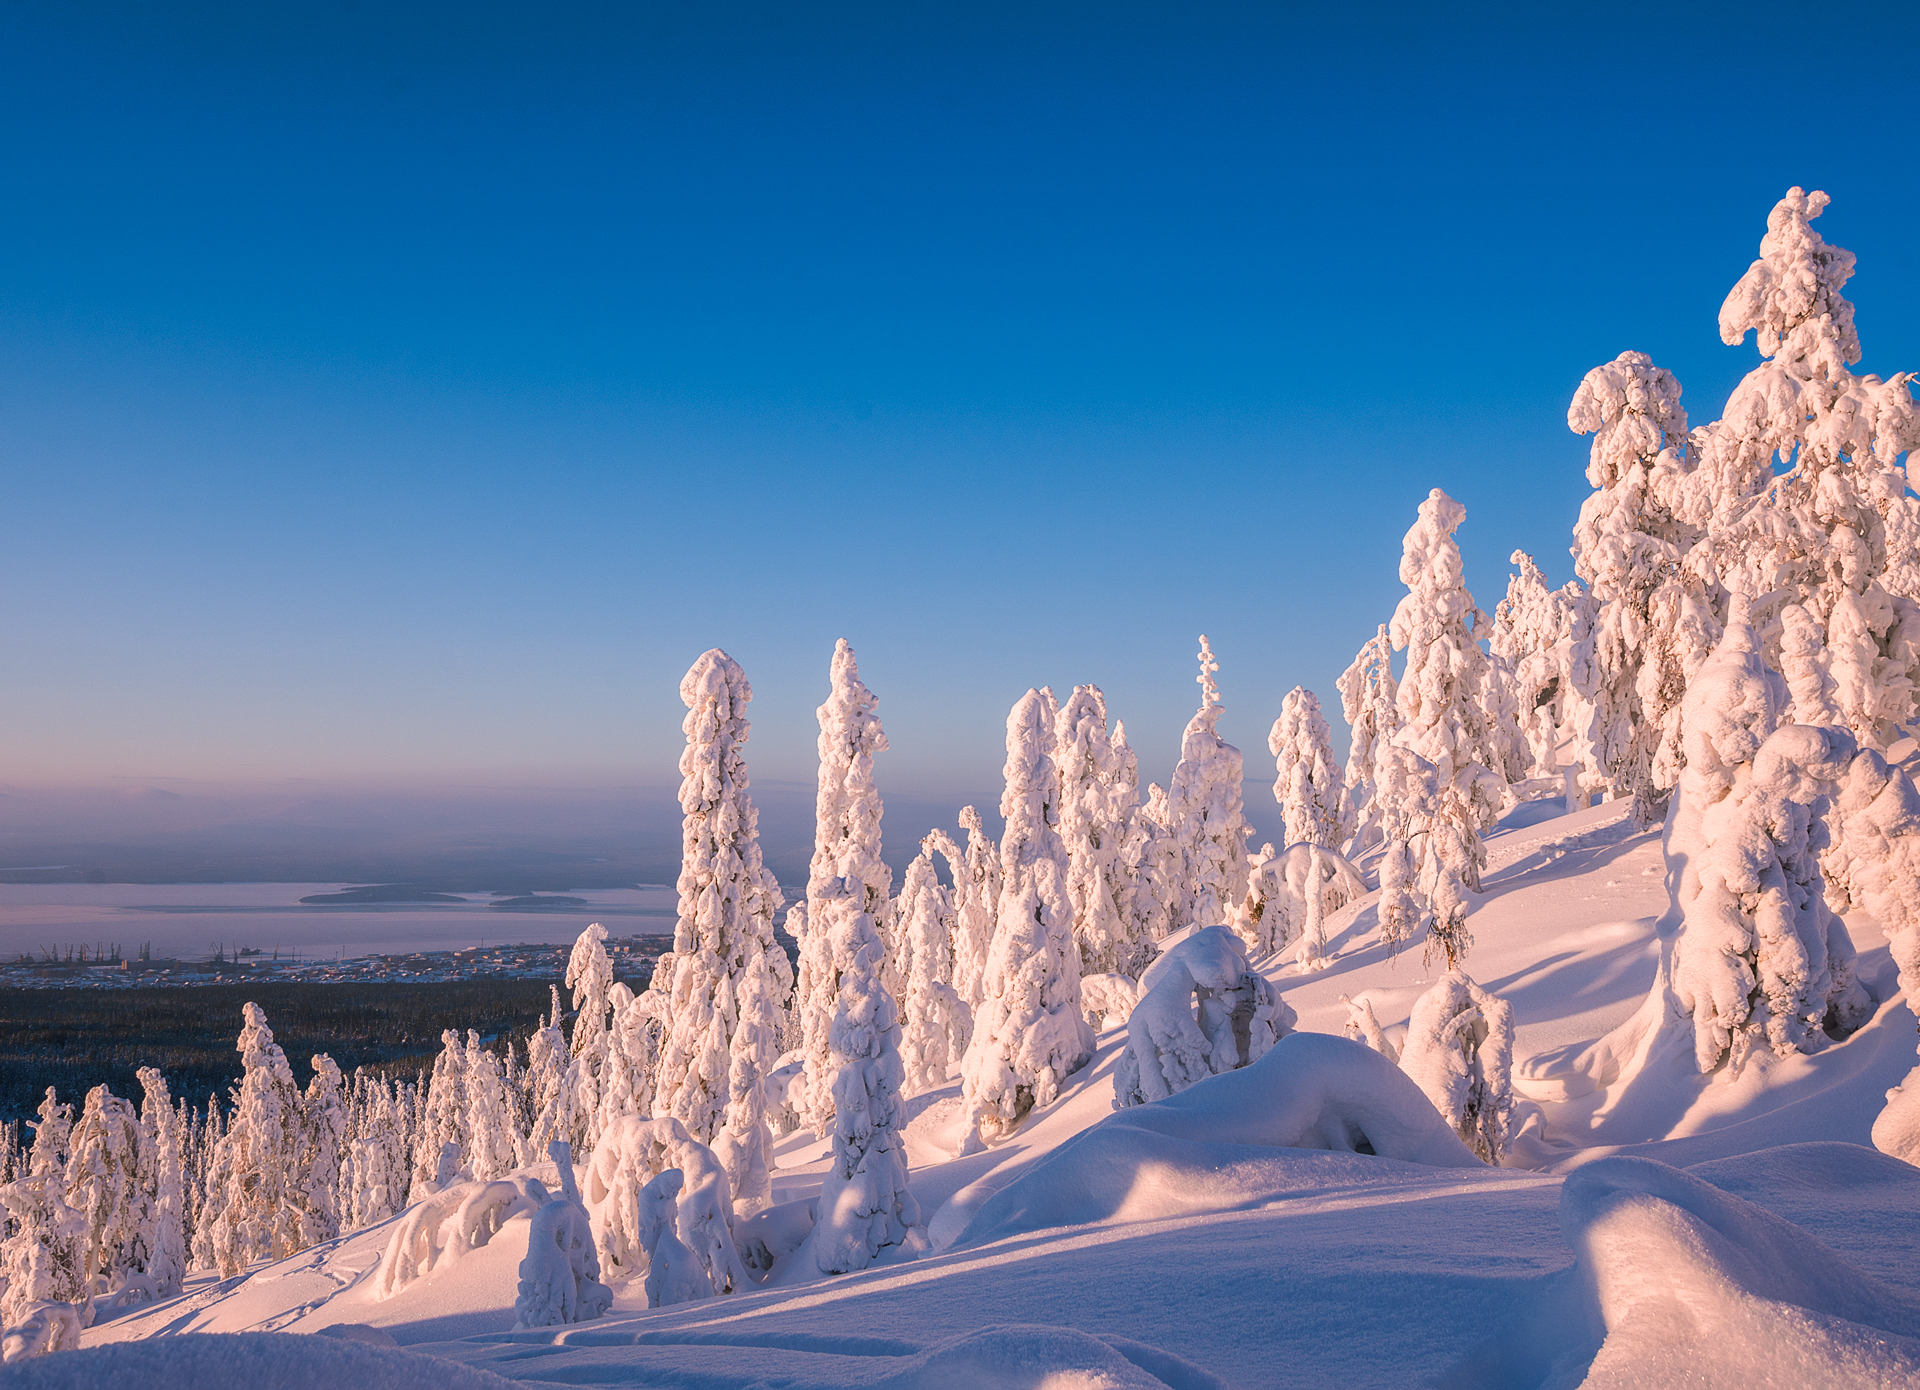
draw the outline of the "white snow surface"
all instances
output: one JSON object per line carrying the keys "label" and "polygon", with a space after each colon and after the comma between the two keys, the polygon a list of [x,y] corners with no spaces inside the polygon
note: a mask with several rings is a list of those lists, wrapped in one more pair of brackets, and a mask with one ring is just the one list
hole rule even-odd
{"label": "white snow surface", "polygon": [[[1390,1041],[1403,1043],[1410,1007],[1442,974],[1415,943],[1390,962],[1376,937],[1373,893],[1327,916],[1327,969],[1303,975],[1286,959],[1255,960],[1299,1018],[1263,1059],[1153,1104],[1112,1111],[1112,1074],[1125,1029],[1102,1032],[1094,1057],[998,1144],[960,1158],[967,1122],[956,1082],[901,1102],[911,1182],[934,1248],[920,1259],[837,1278],[650,1309],[639,1283],[620,1286],[606,1317],[564,1328],[511,1331],[528,1218],[509,1218],[489,1243],[376,1301],[373,1277],[391,1222],[220,1282],[196,1277],[179,1299],[100,1317],[83,1348],[7,1370],[6,1386],[393,1385],[497,1385],[490,1377],[584,1386],[703,1385],[1558,1387],[1691,1383],[1748,1387],[1916,1384],[1920,1364],[1920,1170],[1867,1147],[1886,1092],[1913,1069],[1915,1025],[1880,930],[1858,910],[1846,919],[1875,1013],[1857,1033],[1812,1055],[1758,1057],[1731,1083],[1698,1076],[1689,1046],[1612,1068],[1574,1061],[1640,1010],[1654,984],[1667,896],[1658,832],[1633,833],[1624,800],[1558,817],[1558,803],[1523,804],[1488,839],[1483,893],[1472,895],[1470,974],[1513,1008],[1516,1132],[1506,1168],[1481,1165],[1386,1056],[1342,1037],[1350,998],[1369,1004]],[[773,1214],[818,1194],[829,1146],[802,1130],[772,1144]],[[335,1337],[277,1341],[258,1334],[321,1332]]]}

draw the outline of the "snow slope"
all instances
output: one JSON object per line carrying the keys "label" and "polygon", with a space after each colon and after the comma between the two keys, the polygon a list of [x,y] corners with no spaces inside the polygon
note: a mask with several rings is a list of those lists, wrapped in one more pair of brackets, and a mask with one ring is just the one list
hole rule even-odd
{"label": "snow slope", "polygon": [[[936,1249],[927,1258],[840,1278],[648,1311],[633,1287],[606,1318],[564,1329],[509,1330],[526,1219],[510,1220],[489,1245],[378,1303],[369,1278],[390,1233],[382,1226],[89,1330],[86,1350],[43,1358],[19,1384],[121,1383],[123,1362],[82,1375],[94,1355],[133,1355],[109,1344],[186,1332],[305,1332],[362,1324],[389,1334],[418,1367],[413,1385],[457,1384],[455,1364],[509,1379],[593,1386],[912,1385],[1468,1386],[1913,1384],[1920,1368],[1920,1171],[1862,1146],[1885,1093],[1914,1063],[1915,1025],[1872,924],[1850,923],[1879,1012],[1863,1031],[1817,1055],[1759,1066],[1734,1084],[1709,1083],[1668,1058],[1599,1086],[1569,1062],[1638,1010],[1653,981],[1665,892],[1657,835],[1628,835],[1619,803],[1529,824],[1541,807],[1522,807],[1492,839],[1465,970],[1515,1007],[1517,1088],[1539,1107],[1517,1146],[1522,1167],[1486,1169],[1424,1124],[1383,1058],[1336,1037],[1290,1037],[1259,1063],[1156,1104],[1113,1112],[1110,1076],[1124,1033],[1110,1029],[1061,1097],[988,1152],[959,1157],[963,1123],[958,1084],[906,1102],[912,1185]],[[1392,1035],[1435,974],[1414,949],[1389,962],[1374,940],[1369,897],[1328,921],[1331,967],[1309,976],[1266,962],[1306,1031],[1338,1035],[1348,1016],[1339,996],[1365,994]],[[776,1146],[775,1203],[817,1193],[827,1147],[803,1133]],[[139,1364],[150,1385],[234,1383],[165,1359]]]}

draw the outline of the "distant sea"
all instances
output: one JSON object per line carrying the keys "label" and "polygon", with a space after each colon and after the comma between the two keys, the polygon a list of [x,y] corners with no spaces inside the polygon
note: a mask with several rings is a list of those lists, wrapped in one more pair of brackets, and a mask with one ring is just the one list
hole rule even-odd
{"label": "distant sea", "polygon": [[231,958],[240,947],[304,959],[452,950],[483,944],[561,943],[573,940],[591,921],[601,921],[613,937],[672,934],[678,897],[672,887],[570,891],[566,896],[586,900],[584,906],[493,907],[487,894],[462,894],[465,903],[302,905],[299,899],[358,886],[344,883],[216,883],[212,884],[0,884],[0,961],[85,945],[89,956],[118,944],[124,957],[135,958],[146,942],[155,958],[203,960],[219,951]]}

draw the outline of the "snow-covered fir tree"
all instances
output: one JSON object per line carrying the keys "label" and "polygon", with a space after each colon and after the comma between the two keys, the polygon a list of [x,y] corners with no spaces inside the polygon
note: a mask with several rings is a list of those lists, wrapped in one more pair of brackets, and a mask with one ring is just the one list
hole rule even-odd
{"label": "snow-covered fir tree", "polygon": [[[1469,1148],[1489,1164],[1502,1163],[1510,1140],[1513,1099],[1511,1075],[1514,1032],[1511,1005],[1454,969],[1415,1000],[1399,1062]],[[1363,1031],[1373,1015],[1368,1005],[1361,1026]],[[1379,1027],[1376,1021],[1367,1039],[1372,1046]]]}
{"label": "snow-covered fir tree", "polygon": [[1040,691],[1029,690],[1009,713],[1002,813],[1007,826],[1001,843],[1001,895],[973,1037],[963,1060],[963,1098],[971,1133],[984,1142],[1009,1133],[1033,1106],[1051,1104],[1065,1079],[1091,1056],[1094,1040],[1081,1008],[1079,954],[1072,937],[1072,912],[1066,885],[1069,860],[1058,833],[1060,787],[1053,759],[1052,701]]}
{"label": "snow-covered fir tree", "polygon": [[[607,1061],[611,1007],[612,967],[605,950],[606,930],[601,923],[592,923],[579,935],[571,952],[564,982],[572,992],[574,1019],[570,1042],[570,1084],[574,1099],[574,1120],[570,1134],[563,1136],[574,1151],[588,1153],[597,1140],[600,1097]],[[463,1166],[471,1174],[471,1164]]]}
{"label": "snow-covered fir tree", "polygon": [[87,1237],[83,1269],[86,1286],[110,1293],[124,1287],[130,1275],[140,1274],[143,1251],[141,1238],[150,1217],[140,1176],[143,1134],[133,1105],[101,1085],[89,1090],[80,1120],[72,1130],[66,1176],[66,1201],[86,1223]]}
{"label": "snow-covered fir tree", "polygon": [[140,1121],[143,1132],[141,1179],[146,1205],[146,1222],[140,1238],[142,1250],[140,1270],[146,1277],[149,1295],[160,1300],[180,1293],[187,1269],[186,1216],[182,1115],[174,1106],[164,1075],[156,1068],[144,1065],[137,1073],[143,1092]]}
{"label": "snow-covered fir tree", "polygon": [[274,1041],[263,1010],[251,1001],[243,1006],[243,1027],[235,1047],[242,1055],[243,1077],[234,1097],[230,1122],[212,1158],[207,1205],[215,1213],[207,1228],[209,1263],[225,1277],[231,1277],[256,1260],[283,1257],[301,1248],[295,1150],[299,1126],[299,1095],[285,1054]]}
{"label": "snow-covered fir tree", "polygon": [[[850,964],[840,948],[854,949],[851,917],[869,915],[885,956],[886,933],[882,921],[890,904],[891,871],[880,859],[882,805],[872,774],[872,756],[888,748],[874,696],[860,679],[854,651],[844,637],[838,641],[831,665],[829,699],[817,709],[819,726],[815,848],[809,871],[807,927],[815,965],[803,1023],[806,1072],[799,1109],[806,1123],[824,1137],[833,1119],[837,1065],[833,1060],[832,1029],[843,977]],[[803,965],[808,964],[807,947],[803,945]]]}
{"label": "snow-covered fir tree", "polygon": [[1501,703],[1496,674],[1476,636],[1486,620],[1465,586],[1455,531],[1466,515],[1463,506],[1436,487],[1420,505],[1417,520],[1404,539],[1400,576],[1409,591],[1396,608],[1388,630],[1395,650],[1407,652],[1407,664],[1396,695],[1400,724],[1392,740],[1433,767],[1437,794],[1432,803],[1382,807],[1382,815],[1405,814],[1423,835],[1419,885],[1430,911],[1429,938],[1443,953],[1450,970],[1465,954],[1471,939],[1466,924],[1469,892],[1478,892],[1485,855],[1482,837],[1491,829],[1507,800],[1507,756],[1519,740],[1497,731],[1490,711]]}
{"label": "snow-covered fir tree", "polygon": [[[1578,581],[1550,590],[1534,558],[1522,550],[1514,550],[1509,561],[1516,567],[1504,597],[1496,606],[1489,643],[1489,655],[1500,668],[1515,718],[1528,747],[1509,751],[1509,776],[1517,760],[1520,771],[1552,776],[1564,767],[1583,768],[1591,759],[1584,745],[1589,716],[1572,678],[1574,645],[1592,625],[1591,603]],[[1496,730],[1512,727],[1504,718],[1495,720]]]}
{"label": "snow-covered fir tree", "polygon": [[1725,1065],[1736,1076],[1756,1051],[1785,1056],[1824,1048],[1828,1030],[1849,1031],[1866,1020],[1872,1004],[1853,976],[1854,947],[1845,925],[1829,910],[1819,858],[1827,843],[1825,814],[1832,789],[1855,757],[1855,745],[1847,730],[1777,724],[1787,697],[1783,680],[1763,662],[1744,596],[1736,593],[1725,635],[1688,687],[1683,716],[1686,762],[1668,832],[1668,851],[1680,869],[1675,901],[1682,922],[1672,948],[1671,989],[1693,1025],[1696,1063],[1703,1074]]}
{"label": "snow-covered fir tree", "polygon": [[963,869],[955,870],[954,988],[972,1016],[977,1016],[984,990],[986,964],[993,940],[1001,883],[999,846],[985,829],[977,808],[968,804],[959,813],[959,823],[967,836]]}
{"label": "snow-covered fir tree", "polygon": [[1586,476],[1596,491],[1583,503],[1572,546],[1576,574],[1587,586],[1592,606],[1570,649],[1570,677],[1589,709],[1586,737],[1611,798],[1632,797],[1635,824],[1649,825],[1661,815],[1682,763],[1679,705],[1687,683],[1719,633],[1712,600],[1699,580],[1686,572],[1682,562],[1702,530],[1682,517],[1681,485],[1690,466],[1687,420],[1678,381],[1643,353],[1629,352],[1587,373],[1568,410],[1569,428],[1593,436]]}
{"label": "snow-covered fir tree", "polygon": [[1215,674],[1219,668],[1204,634],[1200,640],[1198,684],[1202,687],[1201,705],[1184,732],[1181,755],[1167,793],[1170,838],[1179,855],[1179,875],[1170,906],[1170,930],[1227,923],[1245,898],[1248,877],[1242,779],[1244,766],[1241,751],[1218,736],[1217,725],[1222,706]]}
{"label": "snow-covered fir tree", "polygon": [[951,891],[939,883],[932,860],[935,852],[943,853],[956,880],[965,874],[965,855],[944,832],[936,830],[923,839],[921,852],[907,866],[898,905],[905,986],[901,1051],[904,1071],[904,1094],[913,1095],[947,1085],[949,1068],[960,1059],[971,1036],[971,1013],[952,985],[957,919]]}
{"label": "snow-covered fir tree", "polygon": [[329,1055],[319,1054],[310,1058],[313,1072],[299,1107],[298,1131],[293,1140],[296,1178],[291,1195],[299,1213],[299,1245],[310,1246],[337,1237],[343,1228],[339,1202],[340,1170],[347,1142],[348,1116],[341,1071]]}
{"label": "snow-covered fir tree", "polygon": [[1346,847],[1348,854],[1357,853],[1380,841],[1384,809],[1377,794],[1379,750],[1389,745],[1400,724],[1397,696],[1398,684],[1391,667],[1392,647],[1387,626],[1382,624],[1373,638],[1369,639],[1337,682],[1344,717],[1351,729],[1351,742],[1343,789],[1343,806],[1353,825]]}
{"label": "snow-covered fir tree", "polygon": [[1060,835],[1069,855],[1068,890],[1083,973],[1136,973],[1147,954],[1138,938],[1131,899],[1133,885],[1125,858],[1125,838],[1137,801],[1137,772],[1122,737],[1118,744],[1108,730],[1105,700],[1098,686],[1077,686],[1056,717],[1055,760],[1060,779]]}
{"label": "snow-covered fir tree", "polygon": [[467,1166],[471,1145],[468,1129],[469,1111],[466,1084],[467,1061],[465,1047],[460,1030],[448,1029],[441,1032],[442,1049],[436,1057],[423,1101],[421,1120],[413,1152],[413,1178],[410,1201],[418,1201],[437,1189],[442,1157],[450,1145],[460,1156],[458,1174],[463,1181],[472,1176]]}
{"label": "snow-covered fir tree", "polygon": [[1269,732],[1268,745],[1276,764],[1275,798],[1282,808],[1286,845],[1309,844],[1335,849],[1351,834],[1344,807],[1343,773],[1331,750],[1331,732],[1315,694],[1298,686],[1284,697],[1281,712]]}
{"label": "snow-covered fir tree", "polygon": [[711,1146],[727,1172],[735,1212],[742,1218],[769,1207],[772,1201],[767,1113],[766,1078],[779,1057],[778,1038],[781,1011],[776,997],[777,987],[765,952],[749,952],[734,999],[738,1018],[730,1045],[729,1102],[724,1125]]}

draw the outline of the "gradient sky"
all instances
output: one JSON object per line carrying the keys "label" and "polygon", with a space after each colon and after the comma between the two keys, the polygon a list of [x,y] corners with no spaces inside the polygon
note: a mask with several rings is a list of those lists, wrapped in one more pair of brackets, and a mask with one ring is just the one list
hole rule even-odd
{"label": "gradient sky", "polygon": [[1143,776],[1166,777],[1193,704],[1195,635],[1212,635],[1231,737],[1260,775],[1267,727],[1296,682],[1338,709],[1332,681],[1396,600],[1399,540],[1431,485],[1465,501],[1469,583],[1491,611],[1517,545],[1563,581],[1587,446],[1563,422],[1581,374],[1630,347],[1677,371],[1695,422],[1710,421],[1756,352],[1719,344],[1717,306],[1754,256],[1769,207],[1796,182],[1834,195],[1821,232],[1856,252],[1864,370],[1920,369],[1920,187],[1913,136],[1920,48],[1907,7],[1460,11],[1190,6],[295,6],[0,6],[0,517],[0,784],[182,780],[605,785],[670,782],[679,745],[678,676],[709,645],[730,650],[755,683],[755,773],[806,780],[833,639],[851,638],[892,738],[882,788],[971,794],[997,786],[1005,710],[1029,684],[1099,682],[1142,752]]}

